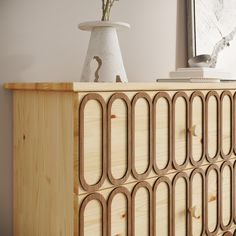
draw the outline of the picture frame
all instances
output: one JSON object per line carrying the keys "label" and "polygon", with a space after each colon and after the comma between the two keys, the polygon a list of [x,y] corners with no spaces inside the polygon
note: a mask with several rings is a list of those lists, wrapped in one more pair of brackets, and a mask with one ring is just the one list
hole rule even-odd
{"label": "picture frame", "polygon": [[196,56],[196,47],[195,30],[196,30],[195,23],[196,22],[195,17],[195,0],[187,0],[187,19],[188,41],[188,58],[192,58],[192,57]]}
{"label": "picture frame", "polygon": [[[220,49],[218,51],[224,50],[223,47],[229,46],[233,42],[236,46],[236,0],[187,0],[187,8],[188,30],[188,59],[200,55],[205,54],[212,55],[215,50],[217,43],[218,43]],[[227,55],[227,60],[231,60],[235,58],[236,62],[236,56],[233,58],[233,53],[235,56],[235,49],[230,55],[230,50],[228,50]],[[226,55],[219,54],[219,58]],[[222,41],[226,38],[225,42]]]}

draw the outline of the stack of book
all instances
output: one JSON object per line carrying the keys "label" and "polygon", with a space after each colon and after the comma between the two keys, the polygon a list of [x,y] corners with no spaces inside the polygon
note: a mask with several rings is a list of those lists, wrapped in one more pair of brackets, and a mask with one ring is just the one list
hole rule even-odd
{"label": "stack of book", "polygon": [[204,68],[181,68],[177,69],[177,71],[170,72],[170,78],[162,79],[157,79],[158,82],[190,82],[197,83],[197,82],[201,83],[220,82],[232,81],[235,80],[236,82],[236,76],[234,79],[231,73],[221,70],[214,68],[208,68],[202,67]]}

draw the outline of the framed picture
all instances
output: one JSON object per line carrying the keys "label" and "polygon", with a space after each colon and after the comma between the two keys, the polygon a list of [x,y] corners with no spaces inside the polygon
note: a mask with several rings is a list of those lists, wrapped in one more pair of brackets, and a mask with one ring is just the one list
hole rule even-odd
{"label": "framed picture", "polygon": [[[232,62],[233,62],[235,68],[236,58],[236,0],[187,0],[188,6],[188,58],[203,54],[207,54],[211,56],[217,55],[217,67],[224,67]],[[230,69],[224,68],[228,70]]]}

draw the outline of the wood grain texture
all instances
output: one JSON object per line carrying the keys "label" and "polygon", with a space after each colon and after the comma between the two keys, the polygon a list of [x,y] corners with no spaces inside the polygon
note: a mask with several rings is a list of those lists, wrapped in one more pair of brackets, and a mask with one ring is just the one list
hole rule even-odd
{"label": "wood grain texture", "polygon": [[190,232],[194,232],[194,235],[200,235],[204,234],[205,228],[205,220],[206,216],[205,211],[205,204],[206,206],[205,197],[206,192],[205,189],[205,175],[204,171],[200,168],[195,168],[192,172],[190,176],[190,180],[189,193],[190,194],[189,199],[189,206],[194,207],[198,210],[197,217],[195,217],[192,215],[190,215],[189,226]]}
{"label": "wood grain texture", "polygon": [[[177,154],[175,158],[179,163],[184,160],[185,162],[184,166],[180,168],[191,168],[213,162],[219,159],[220,155],[216,155],[215,159],[207,158],[203,155],[207,150],[211,150],[212,157],[216,152],[216,150],[218,154],[225,145],[221,145],[221,140],[224,140],[227,146],[231,139],[228,136],[231,125],[231,119],[225,119],[221,123],[220,110],[221,103],[219,101],[216,108],[216,101],[215,96],[219,99],[223,91],[211,91],[209,97],[209,91],[185,91],[186,98],[179,97],[177,101],[182,98],[183,102],[178,105],[176,113],[176,120],[173,116],[173,112],[168,112],[168,108],[172,108],[175,96],[179,91],[155,92],[151,92],[146,92],[151,99],[152,106],[153,126],[154,129],[151,141],[153,148],[153,166],[149,174],[144,178],[151,178],[159,174],[163,174],[176,172],[176,168],[172,168],[173,163],[172,156],[172,128],[173,119],[175,119],[175,123],[179,124],[177,132]],[[149,127],[147,122],[151,122],[149,115],[147,103],[144,99],[140,99],[143,103],[137,104],[138,118],[130,123],[126,121],[127,109],[125,103],[120,102],[115,104],[112,115],[109,106],[109,100],[117,93],[109,92],[100,92],[99,94],[103,99],[106,105],[107,113],[107,117],[105,126],[111,126],[108,130],[108,135],[115,131],[116,135],[124,135],[125,130],[130,130],[132,122],[136,122],[142,129],[137,133],[133,128],[133,134],[141,141],[136,145],[139,155],[137,159],[133,158],[131,165],[140,166],[139,173],[142,173],[148,165],[148,161],[146,156],[148,146],[146,137]],[[130,169],[129,163],[124,156],[126,151],[125,138],[120,137],[115,142],[118,144],[113,146],[114,153],[113,158],[108,154],[108,164],[112,166],[108,169],[114,170],[117,176],[121,177],[125,170]],[[96,174],[99,170],[100,163],[100,158],[96,158],[92,153],[95,147],[101,140],[97,137],[97,141],[89,142],[89,146],[86,149],[90,154],[87,160],[87,172]],[[97,117],[88,124],[88,132],[93,140],[92,132],[100,129],[100,121]],[[110,188],[115,183],[110,174],[105,180],[103,184],[100,188]],[[126,103],[130,103],[139,92],[125,92],[121,95],[126,97]],[[190,126],[199,126],[200,132],[199,136],[192,136],[187,128]],[[129,172],[125,177],[125,184],[130,182],[137,181],[136,177],[132,175]],[[224,113],[228,117],[232,116],[230,106],[225,106]],[[227,127],[228,133],[220,133],[221,126]],[[79,102],[90,93],[80,93],[80,97]],[[189,146],[189,157],[191,153],[191,158],[185,159],[187,148]],[[94,109],[90,109],[89,116],[94,117]],[[208,129],[209,142],[206,142],[205,137]],[[128,145],[128,151],[132,151],[134,157],[134,147],[132,148]],[[189,107],[186,108],[185,99],[189,100]],[[209,126],[205,127],[205,121],[209,119]],[[80,187],[80,194],[85,193],[84,189]],[[162,94],[169,98],[169,102],[164,98]],[[208,103],[212,98],[214,103]],[[181,117],[186,117],[184,123]],[[108,140],[108,150],[110,142],[114,142]],[[122,153],[119,158],[119,149]],[[188,116],[186,109],[190,111]],[[163,170],[167,162],[168,166]],[[204,109],[210,106],[209,113],[208,109]],[[230,92],[234,95],[234,90]],[[180,167],[176,163],[175,167]],[[113,135],[112,139],[116,139]],[[189,140],[185,138],[189,136]],[[178,137],[182,137],[181,141]],[[112,160],[115,160],[112,165]],[[234,140],[234,133],[232,138]]]}
{"label": "wood grain texture", "polygon": [[79,220],[78,218],[77,209],[79,208],[78,204],[77,197],[79,193],[79,162],[78,157],[79,153],[79,149],[78,145],[79,141],[79,116],[78,112],[79,108],[79,95],[75,93],[73,96],[73,121],[74,128],[73,131],[74,132],[73,141],[74,150],[73,157],[73,176],[74,200],[74,215],[73,213],[74,221],[74,232],[73,236],[78,236],[79,234],[79,228],[78,224]]}
{"label": "wood grain texture", "polygon": [[214,163],[219,158],[220,148],[220,130],[221,132],[220,123],[220,98],[219,94],[215,91],[211,91],[207,93],[206,100],[206,114],[205,118],[206,134],[206,157],[209,162]]}
{"label": "wood grain texture", "polygon": [[108,177],[110,182],[115,185],[119,185],[126,182],[131,173],[131,103],[127,95],[123,93],[116,93],[111,96],[107,105],[107,126],[108,144],[107,149],[108,155],[107,160],[108,158]]}
{"label": "wood grain texture", "polygon": [[221,95],[220,99],[221,103],[220,109],[220,119],[221,125],[220,123],[221,131],[221,156],[226,160],[230,158],[232,154],[233,150],[233,128],[232,130],[233,122],[233,114],[232,116],[233,110],[233,97],[230,91],[224,91]]}
{"label": "wood grain texture", "polygon": [[153,99],[153,168],[156,174],[163,175],[169,171],[172,167],[172,129],[172,103],[171,98],[168,93],[164,92],[158,92]]}
{"label": "wood grain texture", "polygon": [[70,82],[67,83],[7,83],[3,86],[7,89],[14,90],[33,90],[62,91],[86,92],[93,92],[124,91],[150,91],[167,90],[171,91],[182,90],[186,91],[193,90],[232,90],[236,89],[236,82],[218,83],[158,83],[154,82],[150,83],[132,83],[134,82],[126,83],[92,83]]}
{"label": "wood grain texture", "polygon": [[[221,208],[222,197],[219,193],[221,187],[215,178],[221,179],[221,176],[226,176],[224,170],[225,166],[235,163],[236,159],[232,159],[228,162],[222,161],[212,164],[209,170],[209,164],[195,170],[190,169],[178,174],[174,173],[165,176],[152,178],[138,183],[129,183],[121,187],[115,187],[111,189],[103,189],[97,193],[107,202],[108,208],[108,217],[107,226],[110,232],[114,232],[118,235],[155,235],[153,236],[166,235],[190,235],[199,236],[206,235],[207,229],[209,235],[219,235],[236,227],[234,223],[226,230],[220,226],[221,219],[216,217],[216,211]],[[90,223],[86,225],[88,232],[95,228],[99,228],[102,217],[101,212],[94,215],[92,210],[85,220]],[[225,206],[232,204],[232,199],[226,196],[224,197],[224,205],[219,215],[225,215],[224,219],[229,220],[228,216],[230,215],[230,221],[233,219],[230,209]],[[129,224],[129,213],[131,209],[133,213],[132,218],[132,227],[131,234],[128,234]],[[194,207],[201,210],[199,212],[199,217],[194,217],[189,210]],[[79,206],[86,198],[87,194],[78,196]],[[223,188],[227,189],[230,184],[226,181],[222,183]],[[214,175],[209,177],[209,172],[214,171],[217,170],[217,176]],[[211,219],[206,222],[207,216],[205,210],[207,204],[208,208],[207,213]],[[153,217],[152,222],[149,221],[150,213],[150,209]],[[151,224],[153,229],[153,234],[150,234],[149,229]],[[208,181],[211,181],[211,186],[206,185]],[[130,201],[133,203],[130,210]],[[232,178],[230,182],[232,185]],[[212,194],[216,196],[213,198]]]}
{"label": "wood grain texture", "polygon": [[220,208],[221,216],[221,220],[220,225],[221,223],[221,228],[226,231],[227,230],[232,226],[233,221],[233,217],[234,203],[233,204],[234,198],[233,200],[234,192],[233,194],[234,189],[233,184],[234,186],[235,182],[233,182],[233,166],[231,162],[226,161],[221,167],[221,169],[220,174],[221,172],[220,181],[221,201]]}
{"label": "wood grain texture", "polygon": [[[87,94],[81,102],[79,110],[79,173],[79,177],[81,186],[87,191],[95,191],[99,189],[103,184],[105,180],[107,173],[107,150],[107,126],[106,117],[107,111],[105,102],[102,96],[96,93],[92,94]],[[87,110],[88,104],[91,104]],[[95,127],[90,126],[95,124]]]}
{"label": "wood grain texture", "polygon": [[61,235],[65,236],[73,234],[73,94],[69,93],[61,94],[57,92],[50,93],[33,91],[29,92],[18,91],[14,93],[14,124],[14,158],[13,165],[14,181],[13,188],[14,200],[13,204],[14,212],[14,235],[19,236],[30,236],[35,235],[56,236]]}
{"label": "wood grain texture", "polygon": [[195,166],[200,166],[204,160],[205,154],[205,99],[203,93],[199,91],[194,91],[196,92],[193,92],[190,98],[189,111],[189,127],[192,128],[194,127],[198,129],[198,133],[194,136],[195,135],[190,134],[189,139],[189,155],[191,163]]}
{"label": "wood grain texture", "polygon": [[189,161],[189,131],[188,133],[189,127],[189,100],[188,95],[184,92],[177,92],[174,96],[172,100],[173,104],[173,108],[172,129],[173,129],[172,136],[173,143],[172,144],[173,161],[173,165],[176,170],[183,170],[188,165]]}
{"label": "wood grain texture", "polygon": [[[68,83],[64,84],[26,84],[22,87],[15,84],[14,99],[14,191],[15,229],[19,236],[46,235],[50,236],[107,235],[145,235],[149,236],[182,235],[203,236],[204,232],[210,235],[222,235],[227,231],[232,232],[236,226],[235,199],[236,167],[235,146],[235,90],[228,90],[234,83],[206,86],[198,92],[202,85],[194,84],[182,84],[181,90],[178,84],[143,84],[123,84],[116,87],[111,84]],[[195,125],[200,129],[199,134],[192,130]]]}
{"label": "wood grain texture", "polygon": [[131,163],[133,176],[138,180],[142,180],[148,177],[152,169],[153,159],[153,147],[152,143],[153,143],[152,139],[153,129],[153,120],[152,101],[149,95],[143,92],[139,92],[133,97],[132,102],[132,112],[131,116],[132,118],[131,127],[132,141],[131,139],[132,151],[131,155],[132,157],[132,161]]}
{"label": "wood grain texture", "polygon": [[206,231],[208,235],[214,235],[218,232],[220,225],[220,203],[221,199],[220,184],[220,171],[218,166],[214,164],[212,164],[207,168],[206,175],[206,186],[205,190],[206,192],[205,196],[206,208]]}

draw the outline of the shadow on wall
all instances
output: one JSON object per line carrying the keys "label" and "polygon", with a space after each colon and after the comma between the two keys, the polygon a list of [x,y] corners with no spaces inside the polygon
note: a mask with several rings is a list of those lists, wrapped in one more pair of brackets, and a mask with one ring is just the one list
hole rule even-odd
{"label": "shadow on wall", "polygon": [[187,29],[187,1],[190,1],[188,0],[178,0],[177,3],[177,10],[176,29],[176,69],[182,67],[187,67],[187,58],[188,58],[187,54],[188,50]]}
{"label": "shadow on wall", "polygon": [[0,85],[0,129],[1,133],[0,138],[0,184],[1,188],[0,193],[0,210],[1,214],[0,229],[0,235],[9,236],[13,236],[12,227],[12,187],[12,149],[13,145],[12,140],[12,94],[10,91],[6,91],[3,87],[3,84],[8,81],[11,82],[15,81],[18,82],[23,81],[23,74],[32,64],[32,57],[27,55],[13,55],[9,56],[0,57],[5,60],[0,61],[0,66],[1,78],[2,82]]}

